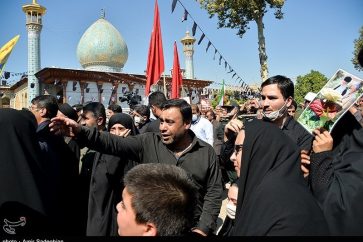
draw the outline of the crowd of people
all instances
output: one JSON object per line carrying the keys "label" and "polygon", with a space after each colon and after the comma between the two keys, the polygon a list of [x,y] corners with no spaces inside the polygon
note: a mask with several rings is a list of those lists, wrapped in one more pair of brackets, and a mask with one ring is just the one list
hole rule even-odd
{"label": "crowd of people", "polygon": [[[220,106],[206,110],[195,104],[191,105],[183,99],[169,99],[161,92],[152,92],[148,98],[148,105],[136,104],[130,113],[124,113],[120,106],[113,104],[106,109],[103,104],[96,102],[72,106],[66,103],[58,104],[55,97],[48,95],[40,95],[32,100],[28,110],[0,109],[0,173],[0,219],[2,236],[19,235],[118,236],[255,236],[278,235],[301,236],[342,235],[363,235],[363,211],[359,206],[363,200],[363,97],[339,120],[332,132],[317,128],[311,135],[296,120],[297,104],[294,100],[294,85],[290,79],[280,74],[269,78],[261,84],[260,99],[250,99],[242,105]],[[227,193],[226,217],[222,228],[218,231],[217,220]],[[310,101],[307,94],[305,105]],[[156,119],[150,119],[151,112]]]}

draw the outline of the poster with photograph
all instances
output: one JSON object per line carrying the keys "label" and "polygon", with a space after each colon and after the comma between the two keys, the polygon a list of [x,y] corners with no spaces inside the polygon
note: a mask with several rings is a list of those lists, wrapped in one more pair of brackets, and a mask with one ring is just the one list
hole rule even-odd
{"label": "poster with photograph", "polygon": [[333,128],[335,123],[344,115],[363,93],[363,80],[343,70],[339,69],[320,91],[305,110],[301,114],[298,119],[298,122],[307,130],[311,133],[314,129],[322,127],[330,132]]}

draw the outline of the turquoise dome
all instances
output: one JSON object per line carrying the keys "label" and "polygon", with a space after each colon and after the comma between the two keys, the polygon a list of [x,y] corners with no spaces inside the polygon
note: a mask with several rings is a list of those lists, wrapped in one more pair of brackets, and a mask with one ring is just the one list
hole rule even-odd
{"label": "turquoise dome", "polygon": [[77,49],[77,56],[80,63],[85,70],[118,72],[122,70],[128,58],[128,49],[126,44],[118,30],[113,25],[103,18],[100,18],[87,29],[79,41]]}

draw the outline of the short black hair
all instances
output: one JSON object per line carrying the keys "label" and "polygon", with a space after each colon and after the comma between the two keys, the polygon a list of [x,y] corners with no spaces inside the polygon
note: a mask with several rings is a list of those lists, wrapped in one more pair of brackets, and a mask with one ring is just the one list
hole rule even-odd
{"label": "short black hair", "polygon": [[115,113],[122,113],[122,107],[120,105],[116,104],[110,104],[107,109],[108,109],[114,112]]}
{"label": "short black hair", "polygon": [[209,110],[206,112],[206,116],[209,112],[214,120],[215,118],[216,120],[216,115],[214,111],[213,110]]}
{"label": "short black hair", "polygon": [[97,118],[101,117],[103,118],[103,122],[101,125],[101,126],[105,126],[106,120],[106,115],[105,108],[103,104],[99,102],[91,102],[89,103],[83,107],[83,113],[89,112],[93,113],[94,117]]}
{"label": "short black hair", "polygon": [[161,91],[158,91],[151,93],[148,98],[148,102],[150,107],[153,106],[157,106],[155,107],[161,108],[162,103],[166,101],[167,100],[164,94],[165,93],[159,92]]}
{"label": "short black hair", "polygon": [[194,106],[195,108],[197,113],[200,113],[200,110],[198,105],[196,104],[191,104],[192,109]]}
{"label": "short black hair", "polygon": [[285,100],[290,97],[294,98],[294,85],[290,78],[288,78],[285,76],[280,75],[276,75],[265,80],[261,85],[261,89],[266,86],[269,85],[273,84],[277,84],[277,85]]}
{"label": "short black hair", "polygon": [[190,104],[189,104],[183,99],[168,99],[170,100],[166,100],[161,106],[162,111],[163,110],[168,109],[174,107],[179,108],[180,111],[182,115],[183,119],[184,122],[189,124],[190,122],[191,124],[192,116],[192,110]]}
{"label": "short black hair", "polygon": [[345,82],[349,83],[352,79],[350,76],[346,76],[344,79]]}
{"label": "short black hair", "polygon": [[139,104],[134,106],[134,111],[143,116],[146,116],[148,119],[150,116],[150,108],[147,106],[145,105]]}
{"label": "short black hair", "polygon": [[50,118],[50,119],[56,116],[59,108],[58,105],[56,97],[55,97],[51,95],[39,95],[31,100],[31,103],[39,108],[44,108],[47,110],[45,118]]}
{"label": "short black hair", "polygon": [[76,111],[77,112],[81,111],[83,109],[83,105],[81,104],[74,104],[73,106],[72,104],[72,109],[73,107]]}
{"label": "short black hair", "polygon": [[124,180],[125,189],[132,196],[131,205],[135,213],[135,219],[136,223],[141,224],[149,222],[154,223],[156,227],[158,236],[179,236],[188,234],[195,225],[194,215],[197,204],[197,189],[190,175],[183,169],[174,165],[155,163],[150,163],[146,164],[141,164],[133,168],[125,175]]}

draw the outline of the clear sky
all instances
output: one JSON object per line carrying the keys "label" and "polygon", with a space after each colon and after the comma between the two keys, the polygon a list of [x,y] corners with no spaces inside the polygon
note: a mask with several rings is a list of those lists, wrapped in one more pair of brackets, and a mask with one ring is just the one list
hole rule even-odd
{"label": "clear sky", "polygon": [[[264,20],[266,44],[270,76],[279,74],[288,76],[294,80],[297,76],[306,74],[313,70],[317,70],[329,78],[340,68],[345,70],[359,77],[363,77],[363,73],[355,70],[351,62],[352,54],[354,47],[353,40],[359,37],[359,30],[363,23],[363,0],[286,0],[283,10],[285,17],[281,20],[275,19],[271,10],[267,13]],[[81,68],[76,55],[77,44],[85,30],[100,17],[102,8],[106,10],[106,19],[114,25],[120,32],[128,46],[129,56],[123,71],[127,73],[143,74],[146,67],[147,57],[154,12],[154,0],[37,0],[38,3],[47,8],[47,12],[43,18],[43,29],[41,35],[41,67]],[[210,19],[206,11],[194,0],[180,0],[212,43],[242,79],[249,85],[260,81],[260,68],[258,56],[257,31],[255,21],[249,24],[250,30],[240,39],[236,34],[237,30],[225,29],[217,29],[217,18]],[[27,72],[27,35],[25,23],[25,15],[22,11],[22,5],[33,2],[31,0],[1,0],[0,15],[2,26],[0,32],[0,47],[16,35],[20,33],[20,38],[5,67],[5,71],[16,72]],[[187,21],[181,22],[184,10],[178,2],[175,11],[171,14],[171,6],[172,0],[158,0],[159,4],[165,63],[165,70],[171,70],[173,60],[173,42],[177,40],[181,67],[184,68],[184,57],[180,40],[185,34],[186,30],[192,30],[193,21],[189,17]],[[239,85],[235,79],[225,71],[223,63],[219,66],[218,57],[213,61],[214,48],[210,48],[207,54],[205,50],[208,42],[205,38],[201,45],[195,45],[194,64],[195,78],[209,80],[221,83],[223,78],[229,85]],[[201,33],[198,29],[195,37],[198,41]]]}

